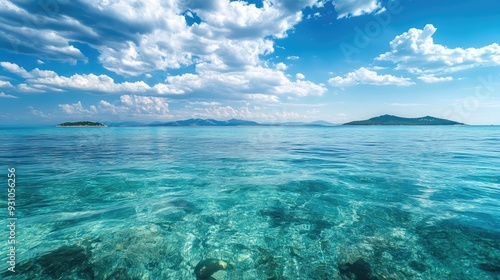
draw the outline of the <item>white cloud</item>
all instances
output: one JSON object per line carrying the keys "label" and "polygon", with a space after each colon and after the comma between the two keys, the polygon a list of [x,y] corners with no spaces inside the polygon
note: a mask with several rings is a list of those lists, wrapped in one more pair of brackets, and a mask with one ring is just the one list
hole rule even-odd
{"label": "white cloud", "polygon": [[315,14],[311,14],[307,15],[306,19],[307,19],[316,18],[314,19],[321,17],[321,13],[317,12],[313,13]]}
{"label": "white cloud", "polygon": [[305,76],[301,73],[297,73],[296,76],[297,79],[301,80],[305,79]]}
{"label": "white cloud", "polygon": [[329,1],[331,0],[322,0],[320,1],[319,1],[314,5],[318,8],[323,8],[325,4]]}
{"label": "white cloud", "polygon": [[127,107],[116,105],[114,105],[104,100],[101,100],[98,104],[97,106],[93,105],[95,109],[94,110],[100,114],[104,114],[119,115],[127,113],[128,109]]}
{"label": "white cloud", "polygon": [[251,100],[267,102],[279,102],[279,100],[278,96],[274,95],[258,94],[249,94],[245,96],[247,97]]}
{"label": "white cloud", "polygon": [[435,44],[432,36],[437,30],[432,24],[428,24],[422,29],[412,28],[400,35],[395,37],[390,43],[391,51],[384,53],[375,59],[382,60],[391,61],[397,64],[397,69],[404,69],[412,73],[423,74],[429,74],[448,73],[475,67],[488,66],[496,66],[500,65],[500,46],[496,43],[479,48],[449,48],[439,44]]}
{"label": "white cloud", "polygon": [[287,59],[290,60],[297,60],[300,58],[297,56],[288,56]]}
{"label": "white cloud", "polygon": [[382,8],[377,11],[376,11],[375,15],[377,15],[385,12],[388,10],[384,7],[382,7]]}
{"label": "white cloud", "polygon": [[363,67],[359,68],[359,69],[349,73],[343,77],[339,76],[333,77],[328,80],[329,84],[335,87],[343,87],[355,85],[359,84],[380,85],[385,85],[408,86],[414,84],[410,78],[397,77],[389,74],[385,75],[379,75],[374,71],[369,70]]}
{"label": "white cloud", "polygon": [[148,93],[171,94],[180,94],[184,92],[175,89],[168,85],[159,83],[152,87],[147,84],[143,81],[117,83],[110,77],[106,75],[84,74],[76,74],[69,77],[58,75],[56,72],[48,70],[41,70],[36,68],[29,72],[16,64],[8,62],[0,62],[0,65],[5,69],[26,79],[26,83],[18,84],[18,90],[25,92],[63,91],[73,90],[98,93]]}
{"label": "white cloud", "polygon": [[316,84],[312,82],[302,80],[298,80],[294,82],[289,81],[275,88],[276,92],[283,94],[289,94],[298,96],[302,97],[312,95],[317,95],[322,96],[327,90],[323,84]]}
{"label": "white cloud", "polygon": [[106,75],[84,74],[83,75],[77,74],[68,77],[60,76],[54,73],[46,77],[38,77],[30,80],[30,83],[44,86],[51,89],[75,90],[79,90],[91,92],[114,93],[126,92],[135,93],[144,93],[151,89],[151,87],[142,81],[130,83],[132,82],[115,83],[113,79]]}
{"label": "white cloud", "polygon": [[17,99],[18,97],[13,95],[5,94],[4,92],[0,92],[0,98],[12,98]]}
{"label": "white cloud", "polygon": [[169,111],[167,102],[164,98],[143,96],[131,95],[122,95],[120,98],[121,103],[125,106],[129,108],[132,115],[147,115],[164,116],[168,116]]}
{"label": "white cloud", "polygon": [[8,81],[4,81],[0,80],[0,87],[5,87],[3,88],[8,87],[13,87],[11,83]]}
{"label": "white cloud", "polygon": [[36,93],[40,93],[45,91],[44,90],[38,89],[28,85],[24,83],[17,85],[17,89],[22,92]]}
{"label": "white cloud", "polygon": [[39,64],[45,64],[43,61],[38,59],[37,62]]}
{"label": "white cloud", "polygon": [[220,72],[201,68],[197,74],[189,73],[177,76],[171,76],[167,77],[167,84],[170,90],[182,91],[186,94],[199,95],[211,94],[211,96],[218,95],[218,97],[230,97],[233,99],[239,97],[244,97],[244,94],[262,94],[273,95],[277,93],[301,96],[312,95],[321,95],[328,90],[321,84],[317,84],[304,80],[292,81],[280,70],[266,68],[261,66],[249,66],[244,71]]}
{"label": "white cloud", "polygon": [[430,74],[428,75],[423,75],[419,77],[416,78],[419,79],[426,83],[435,83],[448,81],[452,81],[453,79],[454,78],[450,76],[444,77],[435,77],[434,75]]}
{"label": "white cloud", "polygon": [[28,78],[31,76],[25,69],[21,67],[16,64],[8,62],[0,62],[0,66],[1,66],[5,69],[11,72],[24,78]]}
{"label": "white cloud", "polygon": [[75,115],[118,115],[122,117],[150,117],[163,119],[172,117],[169,113],[168,103],[166,99],[157,97],[132,95],[121,95],[117,104],[113,104],[102,99],[97,105],[92,105],[87,108],[84,107],[80,101],[73,104],[59,104],[59,106],[66,114]]}
{"label": "white cloud", "polygon": [[80,101],[76,102],[78,103],[70,104],[61,104],[57,105],[67,114],[75,115],[87,115],[95,113],[96,112],[90,111],[92,110],[85,109]]}
{"label": "white cloud", "polygon": [[185,93],[185,91],[181,89],[178,89],[171,85],[162,83],[159,83],[153,86],[154,90],[159,94],[181,94]]}
{"label": "white cloud", "polygon": [[[245,98],[243,94],[250,94],[257,93],[271,95],[278,93],[302,96],[311,95],[320,95],[327,91],[324,85],[318,84],[303,80],[291,81],[282,71],[261,66],[249,66],[241,71],[229,71],[223,72],[211,69],[211,65],[201,64],[196,67],[197,73],[190,73],[174,76],[168,76],[165,83],[161,83],[151,86],[143,81],[117,83],[110,77],[106,75],[84,74],[76,74],[68,77],[58,75],[55,71],[35,69],[28,71],[14,63],[2,62],[0,65],[12,72],[26,78],[26,83],[19,84],[17,89],[24,92],[65,91],[79,91],[97,93],[109,93],[158,94],[182,94],[201,95],[210,94],[221,98],[228,97],[232,99],[237,98]],[[276,66],[283,69],[286,65],[282,63]]]}
{"label": "white cloud", "polygon": [[281,70],[285,70],[287,69],[287,65],[281,62],[277,64],[276,65],[276,69]]}
{"label": "white cloud", "polygon": [[373,12],[377,12],[382,9],[381,3],[377,0],[333,0],[333,3],[338,14],[338,19],[358,16],[366,14],[369,14]]}
{"label": "white cloud", "polygon": [[40,118],[47,118],[52,116],[50,114],[46,114],[39,110],[38,110],[31,106],[28,106],[28,110],[29,109],[31,114]]}

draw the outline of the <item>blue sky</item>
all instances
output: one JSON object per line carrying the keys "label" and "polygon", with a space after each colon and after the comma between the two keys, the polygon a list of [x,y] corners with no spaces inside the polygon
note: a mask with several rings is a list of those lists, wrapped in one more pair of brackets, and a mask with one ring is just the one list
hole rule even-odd
{"label": "blue sky", "polygon": [[0,125],[31,124],[55,124],[63,121],[88,120],[107,122],[134,121],[144,122],[165,121],[191,118],[242,119],[267,122],[304,121],[324,120],[339,123],[387,114],[411,117],[430,115],[472,124],[500,124],[500,0],[463,1],[371,0],[271,0],[259,1],[199,0],[137,1],[112,0],[76,1],[62,0],[0,2]]}

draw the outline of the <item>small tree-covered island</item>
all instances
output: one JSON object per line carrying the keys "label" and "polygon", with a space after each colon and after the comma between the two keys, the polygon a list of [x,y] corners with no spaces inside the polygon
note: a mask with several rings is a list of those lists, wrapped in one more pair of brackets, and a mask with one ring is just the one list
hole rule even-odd
{"label": "small tree-covered island", "polygon": [[107,127],[107,126],[101,123],[97,122],[84,121],[80,121],[78,122],[65,122],[57,125],[56,127]]}

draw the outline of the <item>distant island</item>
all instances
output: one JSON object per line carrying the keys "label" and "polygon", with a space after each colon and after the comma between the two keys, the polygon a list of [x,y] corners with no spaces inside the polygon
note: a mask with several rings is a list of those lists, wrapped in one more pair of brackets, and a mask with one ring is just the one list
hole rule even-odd
{"label": "distant island", "polygon": [[348,122],[343,125],[465,125],[461,123],[445,119],[436,118],[434,117],[428,116],[417,118],[406,118],[390,115],[384,115],[372,118],[367,120]]}
{"label": "distant island", "polygon": [[231,119],[226,121],[222,121],[211,119],[202,119],[198,118],[196,119],[192,119],[175,121],[164,123],[156,123],[148,125],[150,126],[255,126],[262,125],[256,122],[235,119]]}
{"label": "distant island", "polygon": [[308,123],[302,122],[296,122],[274,123],[259,123],[252,121],[233,119],[222,121],[217,120],[213,119],[203,119],[198,118],[194,119],[191,119],[175,121],[163,123],[154,123],[147,125],[156,127],[161,126],[169,126],[167,127],[176,126],[334,126],[335,124],[324,121],[316,121]]}
{"label": "distant island", "polygon": [[107,126],[103,124],[98,122],[82,121],[78,122],[65,122],[57,125],[56,127],[105,127]]}

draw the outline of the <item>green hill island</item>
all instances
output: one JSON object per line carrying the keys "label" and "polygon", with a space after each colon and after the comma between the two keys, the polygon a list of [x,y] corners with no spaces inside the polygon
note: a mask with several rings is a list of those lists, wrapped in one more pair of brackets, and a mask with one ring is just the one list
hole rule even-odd
{"label": "green hill island", "polygon": [[434,117],[428,116],[417,118],[406,118],[390,115],[384,115],[372,118],[367,120],[348,122],[343,125],[465,125],[461,123],[445,119],[436,118]]}
{"label": "green hill island", "polygon": [[97,122],[84,121],[80,121],[78,122],[65,122],[57,125],[56,127],[107,127],[107,126],[101,123]]}

